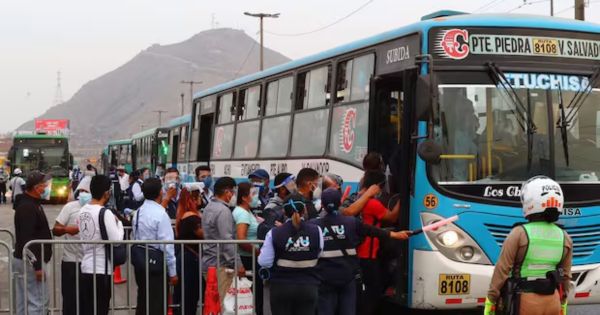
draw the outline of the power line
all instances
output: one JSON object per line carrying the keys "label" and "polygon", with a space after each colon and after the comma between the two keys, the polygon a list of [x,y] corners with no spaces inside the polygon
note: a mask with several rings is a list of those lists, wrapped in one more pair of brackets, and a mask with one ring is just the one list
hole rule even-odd
{"label": "power line", "polygon": [[476,12],[480,12],[480,11],[489,9],[495,5],[493,4],[497,4],[497,3],[502,0],[493,0],[485,4],[472,12]]}
{"label": "power line", "polygon": [[253,43],[245,58],[243,62],[233,76],[233,78],[236,78],[247,62],[253,50],[257,43],[256,41],[253,41]]}
{"label": "power line", "polygon": [[551,1],[549,0],[541,0],[529,2],[526,1],[528,0],[525,0],[524,3],[506,12],[509,13],[510,13],[519,9],[520,9],[525,6],[530,5],[546,2]]}
{"label": "power line", "polygon": [[359,7],[343,17],[329,24],[311,31],[296,33],[278,33],[267,31],[265,29],[265,32],[271,35],[280,36],[285,36],[290,37],[301,36],[310,34],[318,32],[324,30],[341,22],[350,17],[361,10],[374,1],[375,0],[370,0],[365,3]]}

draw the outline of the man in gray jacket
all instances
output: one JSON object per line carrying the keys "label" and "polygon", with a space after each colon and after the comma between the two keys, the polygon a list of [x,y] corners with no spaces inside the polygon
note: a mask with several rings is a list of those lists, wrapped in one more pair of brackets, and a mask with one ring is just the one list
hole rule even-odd
{"label": "man in gray jacket", "polygon": [[[230,177],[222,177],[214,184],[214,196],[203,212],[202,226],[205,240],[229,240],[233,241],[235,238],[235,225],[232,213],[229,207],[236,206],[236,183],[234,179]],[[218,271],[218,290],[222,301],[232,282],[235,275],[235,268],[237,267],[239,277],[245,276],[245,270],[236,251],[236,245],[232,244],[220,245],[212,244],[210,245],[204,245],[202,249],[203,254],[202,256],[204,272],[211,266],[216,266]]]}

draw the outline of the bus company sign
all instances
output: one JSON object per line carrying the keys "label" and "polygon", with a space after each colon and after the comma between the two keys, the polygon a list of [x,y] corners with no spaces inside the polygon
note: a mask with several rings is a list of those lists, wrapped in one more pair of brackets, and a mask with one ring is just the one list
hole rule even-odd
{"label": "bus company sign", "polygon": [[377,49],[377,74],[379,75],[402,71],[411,68],[415,67],[416,58],[414,57],[419,54],[420,43],[418,34],[414,34],[381,45]]}
{"label": "bus company sign", "polygon": [[[589,38],[578,38],[572,34],[556,32],[533,30],[508,30],[474,29],[452,28],[454,29],[437,29],[431,36],[431,46],[436,57],[451,60],[461,60],[480,55],[545,57],[556,57],[600,61],[600,40]],[[526,32],[532,33],[525,35],[514,35]]]}
{"label": "bus company sign", "polygon": [[65,119],[35,119],[35,129],[36,133],[42,133],[56,135],[67,135],[69,128],[69,120]]}

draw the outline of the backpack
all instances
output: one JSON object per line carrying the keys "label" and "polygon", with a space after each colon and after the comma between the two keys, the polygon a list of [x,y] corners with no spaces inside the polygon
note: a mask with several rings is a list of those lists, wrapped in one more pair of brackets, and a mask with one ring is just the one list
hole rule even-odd
{"label": "backpack", "polygon": [[284,210],[282,205],[278,205],[271,208],[267,208],[263,210],[262,216],[265,220],[259,224],[257,228],[257,238],[261,240],[265,240],[267,234],[271,229],[275,227],[275,222],[278,221],[282,223],[285,222],[285,217]]}
{"label": "backpack", "polygon": [[[118,245],[113,245],[111,254],[111,245],[106,243],[105,248],[105,269],[108,275],[108,262],[109,258],[113,263],[113,267],[119,266],[125,264],[127,260],[127,250],[126,245],[122,244]],[[103,207],[99,213],[99,223],[101,235],[102,240],[109,240],[108,235],[105,224],[104,219],[107,208]]]}

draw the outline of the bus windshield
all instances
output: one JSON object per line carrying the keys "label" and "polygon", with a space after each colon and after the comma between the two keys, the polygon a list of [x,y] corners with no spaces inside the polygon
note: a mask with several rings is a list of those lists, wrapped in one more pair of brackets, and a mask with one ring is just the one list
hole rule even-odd
{"label": "bus windshield", "polygon": [[55,177],[64,177],[68,176],[68,164],[69,158],[66,146],[46,146],[22,144],[16,148],[15,165],[21,168],[23,172],[27,173],[33,170],[39,170],[50,174]]}
{"label": "bus windshield", "polygon": [[[452,83],[439,84],[439,103],[434,114],[434,136],[437,142],[442,145],[443,153],[440,164],[431,166],[432,177],[439,183],[488,184],[498,182],[521,182],[535,175],[545,175],[553,177],[562,182],[579,182],[594,183],[599,182],[600,170],[600,89],[589,89],[585,92],[587,97],[578,104],[573,101],[578,91],[582,93],[588,77],[560,75],[538,78],[542,75],[526,74],[506,74],[511,87],[505,88],[494,84]],[[560,123],[561,114],[567,116],[566,139],[561,133]],[[561,112],[561,95],[563,108]]]}

